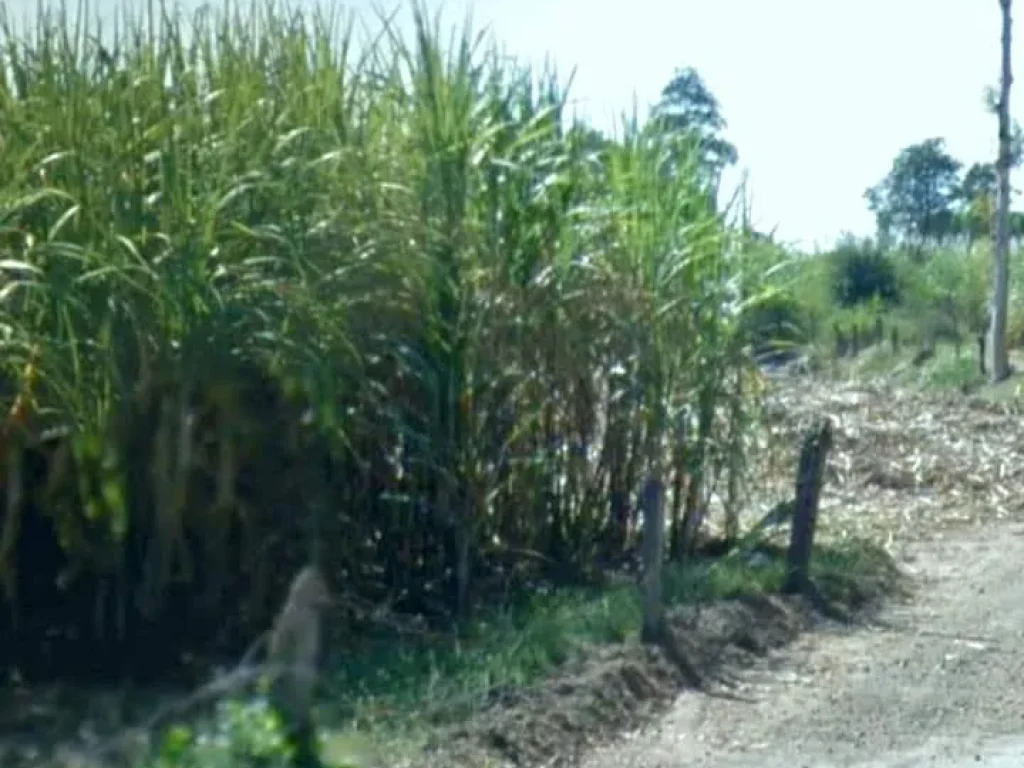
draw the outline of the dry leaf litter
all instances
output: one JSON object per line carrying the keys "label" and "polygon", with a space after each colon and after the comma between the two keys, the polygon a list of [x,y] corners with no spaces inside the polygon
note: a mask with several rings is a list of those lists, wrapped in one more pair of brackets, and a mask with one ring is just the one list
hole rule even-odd
{"label": "dry leaf litter", "polygon": [[817,420],[827,416],[832,421],[834,438],[823,491],[819,526],[823,536],[864,536],[888,545],[941,533],[948,525],[981,523],[1019,515],[1024,508],[1024,417],[1019,401],[998,402],[956,393],[932,393],[896,386],[884,380],[836,382],[789,375],[772,380],[765,410],[766,433],[754,498],[772,499],[792,495],[792,474],[801,439]]}

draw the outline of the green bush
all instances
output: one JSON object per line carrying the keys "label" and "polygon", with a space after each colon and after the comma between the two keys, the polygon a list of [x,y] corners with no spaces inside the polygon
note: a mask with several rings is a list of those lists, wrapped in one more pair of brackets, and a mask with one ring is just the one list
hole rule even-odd
{"label": "green bush", "polygon": [[798,352],[800,347],[811,340],[812,319],[809,310],[789,292],[780,292],[760,302],[749,311],[744,321],[745,330],[751,343],[755,356],[763,362],[791,359]]}
{"label": "green bush", "polygon": [[832,255],[832,294],[839,307],[848,307],[878,299],[887,304],[896,304],[901,298],[900,283],[896,266],[890,255],[869,240],[859,241],[849,239],[840,243]]}

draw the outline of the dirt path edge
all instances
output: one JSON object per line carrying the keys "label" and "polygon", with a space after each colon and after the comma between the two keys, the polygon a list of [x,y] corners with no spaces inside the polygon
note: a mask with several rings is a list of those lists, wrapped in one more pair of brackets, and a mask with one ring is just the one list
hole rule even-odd
{"label": "dirt path edge", "polygon": [[[644,646],[637,641],[591,648],[578,659],[528,691],[508,692],[462,726],[438,732],[426,756],[432,766],[514,766],[520,768],[577,766],[588,751],[626,737],[652,722],[669,709],[679,694],[697,687],[714,696],[727,696],[734,673],[750,666],[805,633],[835,623],[804,597],[772,594],[733,598],[673,609],[668,617],[672,649]],[[891,561],[880,565],[882,573],[867,574],[832,607],[842,610],[853,625],[868,625],[890,598],[907,596],[909,583]]]}

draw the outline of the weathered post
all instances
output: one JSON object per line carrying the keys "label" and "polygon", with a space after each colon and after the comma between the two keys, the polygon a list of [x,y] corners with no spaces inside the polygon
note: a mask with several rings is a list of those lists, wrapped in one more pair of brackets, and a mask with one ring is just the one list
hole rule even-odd
{"label": "weathered post", "polygon": [[890,336],[891,347],[893,354],[898,353],[900,345],[900,341],[898,327],[894,325],[891,329]]}
{"label": "weathered post", "polygon": [[827,456],[832,444],[832,425],[830,419],[825,418],[805,437],[801,452],[796,481],[796,492],[788,559],[788,572],[783,591],[787,593],[809,593],[812,589],[810,574],[810,561]]}
{"label": "weathered post", "polygon": [[271,705],[281,719],[293,754],[292,765],[296,768],[319,768],[316,730],[312,712],[314,690],[318,675],[318,665],[321,658],[322,613],[331,603],[331,598],[323,577],[315,566],[307,566],[299,572],[293,581],[286,601],[277,618],[270,636],[268,655]]}
{"label": "weathered post", "polygon": [[845,357],[848,349],[848,341],[840,326],[837,323],[833,325],[833,331],[835,343],[834,357],[837,359]]}
{"label": "weathered post", "polygon": [[647,479],[641,493],[640,508],[643,515],[642,570],[643,610],[642,641],[646,643],[659,643],[663,640],[665,632],[664,608],[662,600],[662,574],[665,530],[664,507],[664,489],[661,481],[652,476]]}

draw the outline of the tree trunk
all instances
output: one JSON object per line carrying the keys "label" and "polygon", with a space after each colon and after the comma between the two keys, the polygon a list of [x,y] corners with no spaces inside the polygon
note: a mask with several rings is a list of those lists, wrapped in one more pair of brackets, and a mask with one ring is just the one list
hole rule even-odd
{"label": "tree trunk", "polygon": [[1009,266],[1009,218],[1010,188],[1009,177],[1012,159],[1011,134],[1009,99],[1012,82],[1011,59],[1012,22],[1011,17],[1011,0],[999,0],[1002,13],[1002,65],[1000,95],[998,106],[999,150],[997,164],[998,185],[992,297],[988,346],[990,379],[993,383],[1007,379],[1010,373],[1006,340],[1007,326]]}

